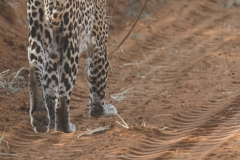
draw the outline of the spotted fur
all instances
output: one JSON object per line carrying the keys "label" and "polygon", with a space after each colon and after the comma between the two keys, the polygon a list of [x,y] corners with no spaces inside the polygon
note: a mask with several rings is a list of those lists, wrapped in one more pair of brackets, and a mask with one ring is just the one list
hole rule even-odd
{"label": "spotted fur", "polygon": [[105,104],[105,92],[107,81],[109,65],[107,49],[107,45],[109,22],[105,12],[106,4],[106,0],[28,0],[27,5],[27,12],[29,25],[28,48],[28,54],[30,74],[30,111],[31,123],[34,128],[35,132],[48,132],[50,124],[54,125],[56,130],[67,132],[75,132],[75,125],[70,122],[70,116],[69,109],[71,93],[75,82],[80,54],[87,49],[88,53],[88,79],[90,92],[89,109],[90,116],[97,117],[102,115],[117,114],[116,108],[110,104]]}

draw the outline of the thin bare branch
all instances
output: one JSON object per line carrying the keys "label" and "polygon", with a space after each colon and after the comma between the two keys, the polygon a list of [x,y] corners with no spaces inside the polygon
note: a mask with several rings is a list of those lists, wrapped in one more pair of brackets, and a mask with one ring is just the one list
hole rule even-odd
{"label": "thin bare branch", "polygon": [[129,36],[137,23],[140,17],[140,16],[142,13],[148,1],[149,0],[145,0],[145,2],[140,11],[131,28],[127,34],[123,39],[114,50],[109,53],[109,55],[113,54],[118,48],[119,50],[119,48],[125,41]]}

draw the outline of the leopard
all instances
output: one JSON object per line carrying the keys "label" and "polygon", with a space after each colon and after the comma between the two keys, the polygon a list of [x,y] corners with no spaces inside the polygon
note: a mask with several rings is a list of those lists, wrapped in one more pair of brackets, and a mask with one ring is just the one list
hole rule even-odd
{"label": "leopard", "polygon": [[27,0],[28,39],[28,43],[29,79],[30,111],[29,111],[31,124],[35,132],[40,133],[44,133],[49,132],[49,127],[54,127],[54,131],[59,131],[67,133],[76,132],[76,127],[70,120],[70,103],[71,95],[76,79],[81,54],[85,51],[88,53],[87,60],[88,64],[87,69],[89,92],[89,117],[98,117],[108,115],[115,115],[119,113],[114,105],[105,103],[106,95],[106,89],[109,66],[109,59],[107,49],[108,36],[109,26],[111,22],[110,17],[106,15],[106,10],[107,0]]}

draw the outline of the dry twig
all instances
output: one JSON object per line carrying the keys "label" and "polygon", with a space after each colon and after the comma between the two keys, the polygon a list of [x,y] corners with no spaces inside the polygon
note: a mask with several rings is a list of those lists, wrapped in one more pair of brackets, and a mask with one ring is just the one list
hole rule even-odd
{"label": "dry twig", "polygon": [[9,156],[17,156],[17,154],[4,153],[1,153],[0,151],[0,155]]}
{"label": "dry twig", "polygon": [[228,70],[230,69],[228,59],[226,53],[225,48],[224,44],[225,46],[224,41],[224,33],[223,35],[224,30],[223,32],[224,28],[225,19],[224,15],[225,17],[225,9],[223,5],[223,13],[222,28],[222,47],[223,53],[225,57],[226,62],[227,64],[228,72],[230,75],[231,77],[232,75],[232,73]]}
{"label": "dry twig", "polygon": [[117,121],[115,122],[117,123],[123,127],[129,129],[129,127],[125,121],[120,117],[121,116],[117,114],[117,115],[121,120],[123,123],[123,124]]}
{"label": "dry twig", "polygon": [[111,98],[118,102],[120,102],[126,98],[128,97],[126,95],[130,89],[134,89],[132,88],[134,87],[130,88],[120,93],[116,94],[114,94],[110,95]]}
{"label": "dry twig", "polygon": [[125,41],[131,33],[134,28],[136,24],[139,19],[139,18],[143,11],[148,1],[149,0],[146,0],[142,8],[141,9],[141,10],[138,15],[133,24],[131,28],[127,34],[123,39],[114,50],[109,53],[109,55],[113,54],[118,48],[119,50],[119,48]]}
{"label": "dry twig", "polygon": [[108,130],[112,129],[111,128],[111,126],[109,125],[106,126],[97,128],[93,130],[89,130],[84,133],[78,135],[77,138],[78,138],[84,135],[90,135],[98,132],[102,132]]}
{"label": "dry twig", "polygon": [[9,150],[9,146],[8,141],[4,140],[4,136],[7,125],[4,129],[4,130],[1,137],[0,138],[0,143],[1,145],[2,141],[6,142],[8,148]]}
{"label": "dry twig", "polygon": [[23,67],[21,67],[20,70],[19,69],[12,80],[11,85],[12,85],[14,81],[22,70],[29,70],[29,68]]}

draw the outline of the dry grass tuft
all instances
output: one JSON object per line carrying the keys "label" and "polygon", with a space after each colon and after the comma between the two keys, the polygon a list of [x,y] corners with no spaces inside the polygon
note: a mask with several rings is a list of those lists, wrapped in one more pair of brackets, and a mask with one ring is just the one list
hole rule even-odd
{"label": "dry grass tuft", "polygon": [[22,76],[19,75],[20,72],[24,70],[28,70],[28,68],[22,67],[21,69],[16,72],[12,73],[11,74],[9,69],[0,73],[0,94],[2,98],[5,95],[7,95],[15,93],[25,88],[27,84],[27,80]]}

